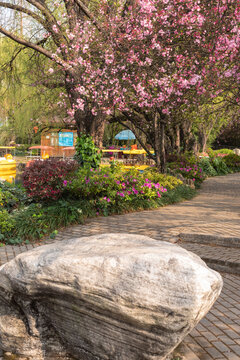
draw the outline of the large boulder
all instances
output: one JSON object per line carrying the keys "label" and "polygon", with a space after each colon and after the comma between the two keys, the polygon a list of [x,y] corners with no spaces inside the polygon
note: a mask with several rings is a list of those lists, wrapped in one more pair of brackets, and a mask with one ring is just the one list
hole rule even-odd
{"label": "large boulder", "polygon": [[240,149],[236,148],[232,151],[237,155],[240,156]]}
{"label": "large boulder", "polygon": [[40,247],[20,255],[0,268],[0,348],[9,354],[15,354],[17,359],[51,360],[72,358],[82,360],[163,360],[209,310],[219,295],[222,287],[222,279],[218,273],[208,268],[204,262],[197,256],[176,245],[151,239],[144,236],[124,234],[106,234],[96,236],[77,238]]}

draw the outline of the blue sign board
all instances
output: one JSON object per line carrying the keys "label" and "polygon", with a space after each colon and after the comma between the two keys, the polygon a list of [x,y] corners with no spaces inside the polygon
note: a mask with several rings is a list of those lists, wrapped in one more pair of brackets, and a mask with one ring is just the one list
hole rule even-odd
{"label": "blue sign board", "polygon": [[69,146],[73,146],[74,141],[73,132],[59,132],[59,146],[63,146],[67,147]]}

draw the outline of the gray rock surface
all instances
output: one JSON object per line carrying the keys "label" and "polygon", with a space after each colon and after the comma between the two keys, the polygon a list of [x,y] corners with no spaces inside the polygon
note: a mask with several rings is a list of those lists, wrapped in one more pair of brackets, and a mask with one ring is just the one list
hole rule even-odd
{"label": "gray rock surface", "polygon": [[220,275],[207,267],[200,258],[178,246],[169,243],[157,241],[144,236],[124,234],[104,234],[102,235],[73,239],[39,247],[31,251],[19,255],[13,260],[0,267],[0,348],[9,353],[18,355],[17,359],[52,360],[73,358],[80,360],[163,360],[209,310],[219,295],[222,287],[222,280]]}

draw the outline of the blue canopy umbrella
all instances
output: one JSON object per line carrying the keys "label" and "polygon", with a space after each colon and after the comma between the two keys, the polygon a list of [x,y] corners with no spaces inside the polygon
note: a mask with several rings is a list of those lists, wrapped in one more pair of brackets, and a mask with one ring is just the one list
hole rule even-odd
{"label": "blue canopy umbrella", "polygon": [[115,139],[120,140],[131,140],[136,139],[135,135],[134,134],[131,130],[126,130],[119,132],[115,137]]}

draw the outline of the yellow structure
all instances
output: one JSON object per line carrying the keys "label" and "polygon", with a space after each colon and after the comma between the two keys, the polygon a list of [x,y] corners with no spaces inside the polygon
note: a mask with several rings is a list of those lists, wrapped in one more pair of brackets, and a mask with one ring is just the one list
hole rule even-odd
{"label": "yellow structure", "polygon": [[[100,150],[104,153],[119,153],[119,152],[124,154],[133,155],[137,155],[146,154],[146,151],[142,149],[127,150],[111,149],[102,149],[104,150]],[[155,152],[152,150],[149,152],[153,154]]]}
{"label": "yellow structure", "polygon": [[[4,157],[0,157],[0,180],[5,180],[9,182],[12,182],[16,175],[16,162],[13,158],[11,154],[7,153],[6,153]],[[0,146],[0,150],[2,149],[7,151],[10,150],[15,149],[15,147]]]}
{"label": "yellow structure", "polygon": [[44,160],[49,159],[49,154],[44,152],[42,155],[42,159]]}

